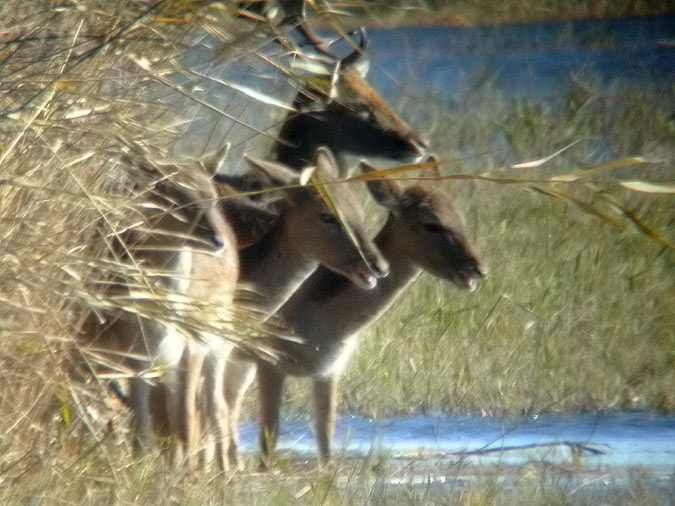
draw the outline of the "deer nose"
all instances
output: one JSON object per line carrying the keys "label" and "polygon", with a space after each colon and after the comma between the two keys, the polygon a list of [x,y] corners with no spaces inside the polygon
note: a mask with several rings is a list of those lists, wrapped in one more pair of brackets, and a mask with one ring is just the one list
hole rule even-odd
{"label": "deer nose", "polygon": [[214,233],[211,237],[211,242],[213,247],[215,251],[219,251],[223,249],[225,246],[225,242],[223,238],[218,234]]}
{"label": "deer nose", "polygon": [[418,136],[415,143],[415,146],[419,155],[425,155],[430,146],[430,142],[429,141],[426,137],[422,136]]}
{"label": "deer nose", "polygon": [[373,258],[369,259],[369,262],[371,270],[376,277],[380,278],[384,278],[388,276],[390,272],[390,267],[388,261],[381,257],[379,258]]}
{"label": "deer nose", "polygon": [[467,272],[465,282],[466,280],[466,286],[471,293],[477,290],[479,285],[480,281],[486,277],[486,273],[485,272],[478,263],[474,263],[468,268]]}

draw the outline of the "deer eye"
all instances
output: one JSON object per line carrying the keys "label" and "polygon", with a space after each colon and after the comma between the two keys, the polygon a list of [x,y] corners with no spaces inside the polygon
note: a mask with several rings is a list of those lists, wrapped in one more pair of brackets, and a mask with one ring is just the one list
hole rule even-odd
{"label": "deer eye", "polygon": [[432,233],[444,233],[445,229],[439,224],[435,223],[427,223],[423,225],[425,230]]}
{"label": "deer eye", "polygon": [[361,119],[367,121],[371,119],[371,112],[366,109],[359,109],[355,111],[355,114]]}
{"label": "deer eye", "polygon": [[320,217],[321,221],[328,224],[333,224],[337,223],[336,217],[331,214],[326,212],[321,212]]}

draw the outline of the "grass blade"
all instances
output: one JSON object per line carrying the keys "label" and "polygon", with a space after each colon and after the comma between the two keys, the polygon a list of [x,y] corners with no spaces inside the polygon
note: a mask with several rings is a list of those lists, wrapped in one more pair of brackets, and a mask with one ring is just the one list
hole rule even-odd
{"label": "grass blade", "polygon": [[650,183],[650,182],[636,180],[634,181],[621,181],[620,185],[630,190],[644,193],[657,194],[675,194],[675,184]]}

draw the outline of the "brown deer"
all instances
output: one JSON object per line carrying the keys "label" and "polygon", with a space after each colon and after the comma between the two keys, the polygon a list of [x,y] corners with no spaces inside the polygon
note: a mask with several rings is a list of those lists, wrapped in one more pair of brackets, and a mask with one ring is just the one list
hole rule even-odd
{"label": "brown deer", "polygon": [[[348,167],[347,156],[352,155],[366,158],[383,157],[401,162],[413,162],[421,159],[428,144],[421,135],[400,118],[366,81],[369,65],[367,54],[367,37],[365,30],[361,28],[359,47],[342,59],[328,53],[327,71],[333,75],[330,85],[325,89],[299,90],[293,104],[297,112],[290,113],[285,119],[278,135],[284,142],[275,144],[274,155],[276,160],[297,170],[309,164],[318,146],[326,146],[332,151],[341,167]],[[316,40],[308,39],[313,46],[317,44]]]}
{"label": "brown deer", "polygon": [[226,467],[227,441],[226,406],[222,397],[222,384],[226,359],[232,347],[220,334],[227,325],[239,269],[235,238],[218,205],[218,195],[206,167],[200,164],[188,170],[154,162],[142,147],[134,146],[136,152],[126,157],[128,163],[140,165],[141,172],[151,173],[155,182],[140,189],[139,224],[124,235],[120,249],[135,275],[107,290],[106,296],[136,303],[127,305],[107,322],[91,317],[87,319],[85,330],[90,340],[98,336],[102,345],[132,353],[129,363],[139,374],[129,384],[130,402],[134,416],[134,445],[138,453],[145,451],[152,442],[152,416],[149,397],[153,386],[145,373],[154,371],[158,377],[156,381],[165,387],[167,421],[171,432],[179,439],[173,449],[173,462],[179,463],[183,451],[190,467],[194,466],[196,432],[197,387],[204,373],[207,411],[204,418],[216,437],[220,468]]}
{"label": "brown deer", "polygon": [[[422,183],[406,188],[391,179],[369,180],[367,184],[371,195],[389,211],[386,223],[374,242],[390,263],[389,276],[380,280],[373,290],[365,291],[348,280],[324,268],[319,268],[279,310],[278,314],[289,326],[301,342],[284,341],[281,362],[274,364],[258,361],[257,375],[261,409],[261,445],[265,464],[274,452],[279,429],[279,413],[285,376],[312,377],[316,428],[320,459],[325,463],[330,457],[330,445],[334,430],[338,380],[356,346],[359,332],[378,319],[424,270],[461,288],[474,290],[483,274],[479,261],[463,232],[463,222],[447,194]],[[228,406],[238,406],[247,386],[241,382],[239,391],[228,389]],[[366,172],[374,170],[362,161],[361,168]],[[239,409],[235,407],[230,414],[235,417]]]}
{"label": "brown deer", "polygon": [[[320,265],[347,278],[362,289],[373,289],[378,279],[388,274],[388,264],[364,232],[362,207],[351,185],[331,185],[330,191],[336,205],[341,211],[341,218],[352,231],[347,235],[335,213],[312,187],[287,190],[287,198],[280,203],[279,218],[269,232],[255,244],[240,251],[241,273],[240,282],[258,293],[261,299],[259,307],[263,320],[273,315],[277,310]],[[226,369],[225,396],[230,397],[252,381],[255,370],[255,359],[245,352],[234,351]],[[315,154],[315,171],[324,182],[344,176],[329,149],[320,147]],[[289,184],[301,177],[294,171],[265,162],[254,161],[255,165],[267,171],[277,183]],[[231,423],[232,440],[230,446],[230,457],[232,465],[238,465],[237,447],[238,437],[237,423]],[[240,402],[228,405],[232,421],[238,420]]]}

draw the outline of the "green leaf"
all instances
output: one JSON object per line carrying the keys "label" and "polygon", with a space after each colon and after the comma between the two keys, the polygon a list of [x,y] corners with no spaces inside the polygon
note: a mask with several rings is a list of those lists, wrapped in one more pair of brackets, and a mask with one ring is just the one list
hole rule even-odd
{"label": "green leaf", "polygon": [[61,406],[63,425],[68,428],[72,424],[73,418],[72,411],[67,401],[61,399]]}

